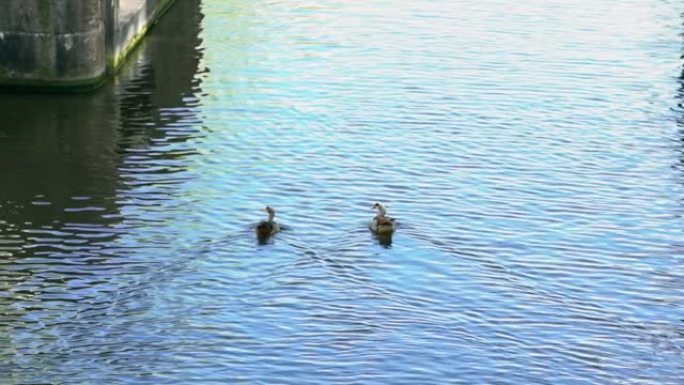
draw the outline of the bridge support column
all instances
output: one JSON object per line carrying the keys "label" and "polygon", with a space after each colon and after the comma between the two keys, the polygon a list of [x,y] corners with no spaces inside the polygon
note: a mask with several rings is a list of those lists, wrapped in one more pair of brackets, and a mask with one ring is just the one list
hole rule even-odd
{"label": "bridge support column", "polygon": [[149,29],[174,0],[2,0],[0,12],[0,86],[23,89],[62,90],[79,90],[96,88],[109,75],[114,74],[130,51],[137,45]]}

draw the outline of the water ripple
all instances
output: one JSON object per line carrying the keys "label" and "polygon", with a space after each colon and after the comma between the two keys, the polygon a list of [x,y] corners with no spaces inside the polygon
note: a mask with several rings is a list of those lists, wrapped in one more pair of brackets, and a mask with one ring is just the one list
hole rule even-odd
{"label": "water ripple", "polygon": [[[209,384],[242,383],[345,384],[488,383],[513,384],[679,384],[684,367],[684,243],[682,113],[681,10],[669,2],[628,0],[619,2],[524,0],[362,2],[269,0],[250,2],[178,1],[114,81],[90,95],[0,95],[0,167],[5,183],[0,184],[0,367],[8,383],[56,383]],[[374,237],[366,227],[375,201],[383,201],[400,225],[390,240]],[[261,245],[252,232],[266,204],[275,207],[282,231]]]}

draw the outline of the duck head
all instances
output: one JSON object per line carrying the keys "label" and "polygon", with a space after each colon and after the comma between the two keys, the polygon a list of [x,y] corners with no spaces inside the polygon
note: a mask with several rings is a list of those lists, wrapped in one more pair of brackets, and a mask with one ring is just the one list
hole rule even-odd
{"label": "duck head", "polygon": [[379,217],[384,217],[386,214],[386,210],[384,206],[380,203],[375,203],[373,206],[373,210],[377,210],[378,214],[376,215]]}
{"label": "duck head", "polygon": [[269,218],[268,220],[272,222],[275,216],[275,210],[270,206],[266,206],[264,209],[264,211],[268,213]]}

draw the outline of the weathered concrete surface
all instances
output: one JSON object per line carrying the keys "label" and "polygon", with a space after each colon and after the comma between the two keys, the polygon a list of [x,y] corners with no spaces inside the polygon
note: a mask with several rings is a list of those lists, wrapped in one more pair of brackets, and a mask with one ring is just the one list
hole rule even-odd
{"label": "weathered concrete surface", "polygon": [[33,87],[48,89],[93,88],[101,83],[107,75],[113,74],[133,48],[173,0],[0,0],[0,86]]}
{"label": "weathered concrete surface", "polygon": [[123,60],[136,45],[148,29],[164,8],[162,3],[166,3],[168,1],[160,0],[119,0],[118,11],[114,13],[116,21],[110,24],[114,26],[113,32],[113,39],[107,53],[107,64],[110,71],[115,70],[120,66]]}
{"label": "weathered concrete surface", "polygon": [[105,71],[105,33],[103,16],[104,2],[96,0],[3,0],[0,9],[0,83],[11,84],[49,83],[55,86],[71,84],[80,85],[98,81]]}

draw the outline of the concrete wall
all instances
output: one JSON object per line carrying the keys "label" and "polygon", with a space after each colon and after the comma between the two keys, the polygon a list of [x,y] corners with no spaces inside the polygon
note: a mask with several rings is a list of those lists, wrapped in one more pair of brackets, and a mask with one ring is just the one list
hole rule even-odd
{"label": "concrete wall", "polygon": [[55,86],[80,85],[98,81],[105,69],[105,32],[103,16],[104,4],[101,0],[3,0],[0,6],[0,84],[29,85],[35,83],[44,83]]}
{"label": "concrete wall", "polygon": [[48,90],[65,90],[94,88],[103,82],[106,76],[114,73],[125,57],[173,0],[0,0],[0,87],[37,88]]}
{"label": "concrete wall", "polygon": [[113,3],[107,16],[108,20],[107,25],[111,28],[108,32],[109,39],[107,48],[107,65],[110,72],[115,71],[121,64],[124,59],[146,33],[151,26],[174,0],[105,0]]}

